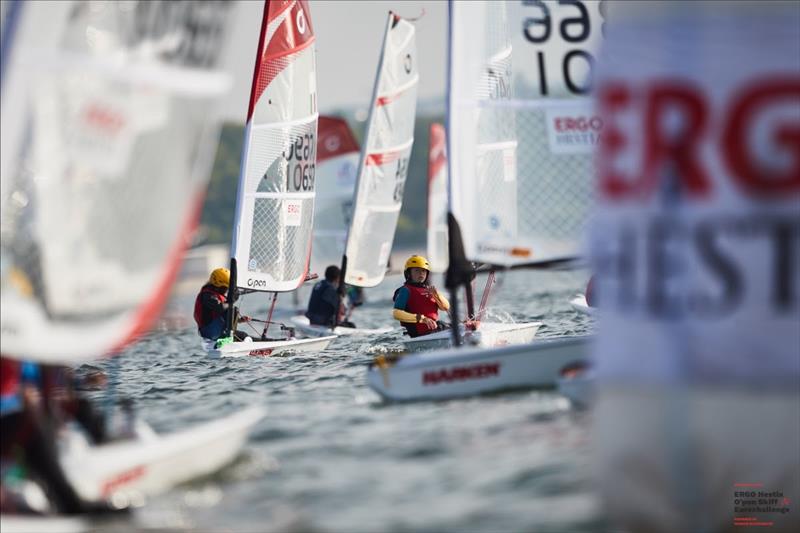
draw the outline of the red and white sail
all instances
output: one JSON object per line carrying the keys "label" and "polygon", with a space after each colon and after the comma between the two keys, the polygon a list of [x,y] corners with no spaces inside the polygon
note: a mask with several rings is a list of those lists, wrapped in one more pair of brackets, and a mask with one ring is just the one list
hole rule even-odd
{"label": "red and white sail", "polygon": [[240,288],[279,292],[295,290],[307,277],[311,250],[315,190],[318,116],[316,94],[315,38],[307,2],[291,0],[266,1],[252,86],[238,190],[231,255],[237,262],[237,283]]}
{"label": "red and white sail", "polygon": [[356,188],[352,220],[347,238],[345,283],[361,287],[371,287],[380,283],[385,275],[401,207],[413,141],[418,79],[415,27],[409,22],[390,12],[388,19],[371,105],[365,142],[362,151]]}
{"label": "red and white sail", "polygon": [[447,174],[446,135],[444,126],[438,122],[430,125],[429,137],[428,184],[427,240],[427,257],[433,272],[443,272],[447,269],[448,263],[447,196]]}
{"label": "red and white sail", "polygon": [[345,119],[335,117],[319,116],[319,127],[316,180],[316,195],[314,215],[315,224],[311,260],[311,272],[322,274],[328,265],[338,265],[344,252],[348,229],[352,215],[353,196],[360,154],[360,148]]}
{"label": "red and white sail", "polygon": [[230,78],[218,69],[227,34],[231,6],[223,2],[183,2],[178,6],[165,2],[4,2],[0,170],[1,262],[0,268],[2,353],[45,362],[76,362],[116,351],[152,324],[167,296],[200,209],[218,137],[216,105],[230,85]]}

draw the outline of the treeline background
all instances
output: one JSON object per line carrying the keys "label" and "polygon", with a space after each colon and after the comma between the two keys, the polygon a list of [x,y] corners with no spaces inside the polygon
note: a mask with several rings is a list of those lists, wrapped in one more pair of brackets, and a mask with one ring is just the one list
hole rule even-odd
{"label": "treeline background", "polygon": [[[244,129],[243,125],[230,123],[223,126],[210,182],[200,222],[200,226],[192,244],[196,246],[208,244],[229,244],[231,239]],[[395,247],[403,248],[424,246],[426,239],[427,195],[427,174],[429,135],[429,128],[432,123],[445,121],[442,114],[417,115],[414,139],[404,196],[395,239]],[[348,112],[335,115],[346,119],[360,144],[363,145],[363,138],[367,121],[355,121]]]}

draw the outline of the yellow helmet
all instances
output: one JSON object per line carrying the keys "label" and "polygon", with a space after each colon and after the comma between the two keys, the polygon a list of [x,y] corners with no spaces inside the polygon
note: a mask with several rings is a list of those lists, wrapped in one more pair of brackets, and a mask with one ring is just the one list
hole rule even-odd
{"label": "yellow helmet", "polygon": [[230,273],[229,269],[225,268],[218,268],[212,271],[208,282],[217,287],[222,287],[227,288],[230,283]]}
{"label": "yellow helmet", "polygon": [[427,259],[423,257],[418,255],[414,255],[409,258],[405,263],[404,270],[415,267],[424,269],[430,271],[431,269],[430,265]]}

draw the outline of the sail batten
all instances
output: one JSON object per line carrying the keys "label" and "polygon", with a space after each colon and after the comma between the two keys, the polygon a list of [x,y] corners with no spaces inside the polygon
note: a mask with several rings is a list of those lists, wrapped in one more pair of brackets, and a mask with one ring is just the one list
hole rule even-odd
{"label": "sail batten", "polygon": [[353,203],[353,213],[347,236],[345,251],[346,260],[344,280],[347,284],[363,287],[372,287],[381,282],[385,276],[401,206],[413,141],[418,79],[415,31],[413,24],[389,12],[372,98],[364,145],[362,149]]}

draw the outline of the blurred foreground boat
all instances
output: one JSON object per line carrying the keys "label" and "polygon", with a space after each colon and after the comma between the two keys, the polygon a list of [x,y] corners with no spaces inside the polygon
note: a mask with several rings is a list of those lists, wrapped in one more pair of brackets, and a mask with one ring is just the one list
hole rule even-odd
{"label": "blurred foreground boat", "polygon": [[[2,356],[55,366],[72,366],[105,356],[115,356],[151,326],[164,303],[199,214],[218,136],[219,118],[215,107],[231,85],[230,76],[219,69],[234,3],[218,2],[183,2],[178,9],[166,2],[62,2],[2,2],[2,93],[0,169],[0,287]],[[243,447],[247,433],[264,414],[257,408],[168,435],[157,435],[142,421],[134,422],[133,437],[92,446],[71,419],[47,421],[61,426],[53,436],[61,454],[53,459],[86,503],[101,501],[130,490],[148,496],[231,463]],[[35,531],[82,526],[83,522],[51,515],[32,520],[2,515],[3,533],[32,523]],[[23,401],[13,415],[40,408]],[[35,414],[55,418],[53,412],[37,410]],[[19,436],[22,451],[28,442]]]}

